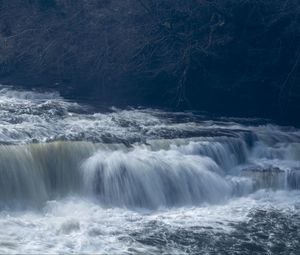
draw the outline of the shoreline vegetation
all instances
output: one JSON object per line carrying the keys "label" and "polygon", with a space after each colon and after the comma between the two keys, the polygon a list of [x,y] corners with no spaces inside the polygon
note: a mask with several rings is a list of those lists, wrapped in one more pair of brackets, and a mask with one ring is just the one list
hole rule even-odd
{"label": "shoreline vegetation", "polygon": [[101,0],[78,1],[58,0],[28,0],[20,1],[0,0],[0,84],[17,84],[27,87],[56,89],[64,96],[71,98],[82,98],[94,102],[119,106],[165,107],[177,110],[202,110],[220,114],[244,117],[256,117],[271,118],[282,123],[299,125],[300,101],[300,6],[297,0],[282,1],[278,0],[188,0],[184,1],[176,0]]}

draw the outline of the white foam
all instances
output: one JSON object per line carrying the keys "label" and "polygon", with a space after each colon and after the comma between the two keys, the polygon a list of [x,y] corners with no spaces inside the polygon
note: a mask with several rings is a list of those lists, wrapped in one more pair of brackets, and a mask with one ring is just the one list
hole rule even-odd
{"label": "white foam", "polygon": [[[2,212],[0,216],[0,253],[40,253],[55,254],[59,253],[112,254],[121,254],[136,251],[143,253],[157,253],[159,250],[138,242],[131,233],[143,233],[149,225],[155,223],[155,229],[157,233],[163,232],[165,227],[176,234],[176,230],[184,229],[192,231],[204,232],[208,230],[216,232],[230,232],[234,230],[234,223],[245,222],[250,219],[250,213],[256,210],[273,210],[276,204],[276,210],[295,212],[299,211],[300,199],[300,191],[290,192],[271,192],[261,191],[250,196],[232,200],[225,204],[212,206],[192,207],[154,211],[132,211],[119,208],[104,208],[93,202],[77,197],[69,198],[59,201],[52,201],[40,212],[29,211],[17,212]],[[164,252],[177,252],[182,254],[182,250],[169,250],[166,246]]]}

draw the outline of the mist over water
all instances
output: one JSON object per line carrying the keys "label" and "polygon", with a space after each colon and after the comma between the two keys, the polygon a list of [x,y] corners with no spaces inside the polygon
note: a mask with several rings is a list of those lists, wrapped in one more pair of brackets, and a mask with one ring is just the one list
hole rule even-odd
{"label": "mist over water", "polygon": [[7,86],[1,86],[0,94],[0,253],[71,253],[132,254],[144,253],[151,254],[217,253],[224,254],[296,254],[299,250],[300,230],[300,130],[292,127],[282,127],[258,119],[210,118],[200,113],[182,112],[169,112],[151,109],[133,109],[123,110],[112,108],[105,111],[100,111],[84,104],[67,101],[54,92],[39,92],[18,90]]}

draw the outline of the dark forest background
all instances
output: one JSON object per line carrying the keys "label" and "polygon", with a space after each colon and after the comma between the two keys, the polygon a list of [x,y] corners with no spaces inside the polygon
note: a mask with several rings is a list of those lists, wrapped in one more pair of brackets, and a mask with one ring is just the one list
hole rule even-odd
{"label": "dark forest background", "polygon": [[265,117],[288,123],[300,123],[300,0],[294,0],[53,0],[0,0],[0,83],[26,86],[55,88],[65,96],[88,100],[100,104],[124,106],[136,105],[181,109],[204,110],[225,115]]}

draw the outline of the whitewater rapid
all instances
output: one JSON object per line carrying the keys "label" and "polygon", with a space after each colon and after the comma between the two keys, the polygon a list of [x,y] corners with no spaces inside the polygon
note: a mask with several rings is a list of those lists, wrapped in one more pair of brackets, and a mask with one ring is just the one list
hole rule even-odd
{"label": "whitewater rapid", "polygon": [[[55,92],[26,91],[7,86],[0,86],[0,225],[0,253],[117,253],[126,254],[149,253],[223,253],[240,252],[244,254],[263,253],[278,253],[283,246],[287,254],[295,252],[300,247],[297,241],[300,237],[299,230],[300,190],[300,130],[292,127],[281,127],[271,123],[267,120],[208,117],[204,113],[180,112],[169,112],[151,109],[131,109],[123,110],[112,108],[100,111],[91,106],[66,100]],[[286,235],[280,235],[284,230]]]}

